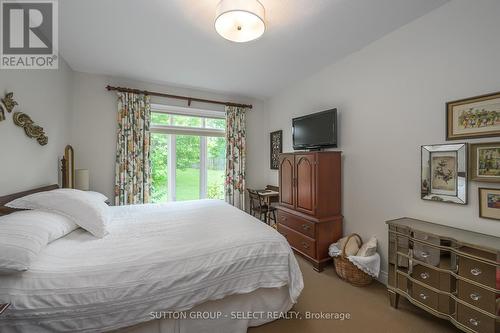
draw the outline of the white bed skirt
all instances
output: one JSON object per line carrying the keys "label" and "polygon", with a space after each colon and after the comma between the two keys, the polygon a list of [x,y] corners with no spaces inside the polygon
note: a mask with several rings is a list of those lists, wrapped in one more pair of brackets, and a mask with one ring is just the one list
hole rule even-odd
{"label": "white bed skirt", "polygon": [[[248,327],[258,326],[275,320],[278,315],[284,314],[292,308],[293,304],[290,299],[288,285],[280,288],[262,288],[247,294],[242,294],[232,295],[220,300],[210,301],[197,306],[185,313],[188,318],[194,317],[202,315],[216,317],[218,312],[224,314],[218,319],[177,319],[169,318],[152,320],[141,324],[118,330],[112,331],[118,333],[216,333],[242,333],[247,332]],[[238,316],[245,316],[241,319],[233,319]],[[160,316],[161,312],[155,314]],[[274,312],[271,316],[268,314]]]}

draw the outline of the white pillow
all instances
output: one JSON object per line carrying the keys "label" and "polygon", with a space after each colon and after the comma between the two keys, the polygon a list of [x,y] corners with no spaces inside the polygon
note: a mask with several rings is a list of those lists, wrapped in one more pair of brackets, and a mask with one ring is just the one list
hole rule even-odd
{"label": "white pillow", "polygon": [[[360,240],[355,236],[353,237],[351,237],[351,238],[345,247],[345,256],[349,256],[356,255],[359,250],[360,244]],[[347,242],[348,236],[341,238],[338,242],[338,247],[341,252],[343,251],[346,240]]]}
{"label": "white pillow", "polygon": [[49,243],[69,233],[78,228],[78,226],[66,217],[61,215],[48,212],[36,211],[22,211],[0,217],[0,273],[14,273],[28,270],[31,264],[37,257],[41,250]]}
{"label": "white pillow", "polygon": [[371,237],[368,242],[364,243],[361,247],[356,255],[356,256],[360,256],[365,257],[371,256],[375,254],[377,249],[377,240],[375,237]]}
{"label": "white pillow", "polygon": [[106,202],[108,199],[108,197],[107,197],[103,194],[99,192],[91,191],[86,191],[86,193],[87,193],[94,196],[98,199],[104,202]]}
{"label": "white pillow", "polygon": [[70,189],[56,189],[56,190],[41,192],[33,194],[17,199],[6,204],[7,207],[18,209],[35,209],[53,212],[66,216],[79,226],[88,231],[98,238],[102,238],[107,234],[106,225],[109,219],[108,211],[109,207],[104,202],[93,195],[80,190]]}

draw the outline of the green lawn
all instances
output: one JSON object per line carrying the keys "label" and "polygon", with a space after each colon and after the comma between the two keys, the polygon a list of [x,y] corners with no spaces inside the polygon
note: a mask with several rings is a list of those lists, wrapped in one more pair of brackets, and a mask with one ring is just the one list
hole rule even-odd
{"label": "green lawn", "polygon": [[[176,177],[176,200],[178,201],[199,199],[199,169],[188,168],[183,170],[178,169]],[[223,199],[224,197],[223,185],[224,177],[224,170],[208,170],[208,177],[207,196],[208,198]],[[166,186],[157,186],[158,190],[157,191],[153,185],[154,190],[152,196],[154,202],[166,202],[167,192]]]}

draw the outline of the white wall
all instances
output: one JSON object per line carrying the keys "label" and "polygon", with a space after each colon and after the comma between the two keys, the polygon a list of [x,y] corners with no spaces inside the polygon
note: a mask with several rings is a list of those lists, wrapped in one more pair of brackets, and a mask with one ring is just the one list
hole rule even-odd
{"label": "white wall", "polygon": [[[333,107],[340,109],[340,148],[343,152],[343,195],[344,233],[358,232],[365,238],[375,234],[380,241],[383,270],[386,270],[387,232],[384,220],[408,216],[489,234],[500,235],[500,222],[478,218],[478,183],[472,182],[469,186],[469,203],[465,206],[420,200],[420,145],[445,143],[445,105],[447,101],[493,92],[500,91],[500,46],[498,34],[500,30],[500,2],[493,0],[455,0],[379,40],[365,48],[288,89],[266,103],[269,125],[262,128],[262,136],[279,129],[284,129],[284,151],[291,151],[291,118]],[[259,171],[267,174],[269,183],[277,183],[277,173],[268,169],[268,159],[260,161]]]}
{"label": "white wall", "polygon": [[[253,104],[254,108],[248,112],[248,155],[248,161],[258,161],[264,158],[266,151],[262,147],[267,141],[267,136],[262,137],[260,127],[265,125],[262,103],[256,100],[234,96],[230,96],[209,92],[177,87],[172,87],[99,75],[80,73],[76,72],[74,76],[73,105],[73,114],[71,128],[71,141],[75,151],[75,167],[89,169],[90,175],[90,186],[92,190],[99,191],[112,198],[114,185],[117,119],[117,100],[116,93],[105,90],[105,85],[121,86],[195,97],[220,100],[227,100],[245,103]],[[248,178],[251,183],[264,184],[266,180],[258,168],[254,168],[252,162],[249,162]],[[166,99],[152,96],[152,103],[167,103],[171,105],[186,105],[185,101]],[[215,110],[223,110],[223,106],[193,102],[191,106]]]}
{"label": "white wall", "polygon": [[43,127],[48,137],[48,142],[47,146],[41,146],[33,139],[27,137],[22,128],[15,125],[12,120],[12,114],[8,114],[6,120],[0,122],[0,195],[3,195],[33,188],[39,186],[58,183],[58,160],[63,155],[65,145],[69,143],[69,131],[68,126],[70,117],[72,72],[65,62],[61,59],[58,70],[0,70],[0,97],[4,97],[5,92],[14,92],[14,98],[20,104],[15,110],[25,112],[33,119],[35,123]]}

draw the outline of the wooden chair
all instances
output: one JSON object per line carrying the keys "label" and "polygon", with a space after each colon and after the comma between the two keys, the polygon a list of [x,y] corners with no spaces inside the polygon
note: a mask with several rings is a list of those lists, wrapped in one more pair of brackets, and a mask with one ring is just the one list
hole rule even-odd
{"label": "wooden chair", "polygon": [[265,223],[270,224],[270,219],[276,223],[276,207],[268,206],[258,192],[258,191],[251,189],[247,189],[249,194],[250,204],[250,215],[257,217]]}

